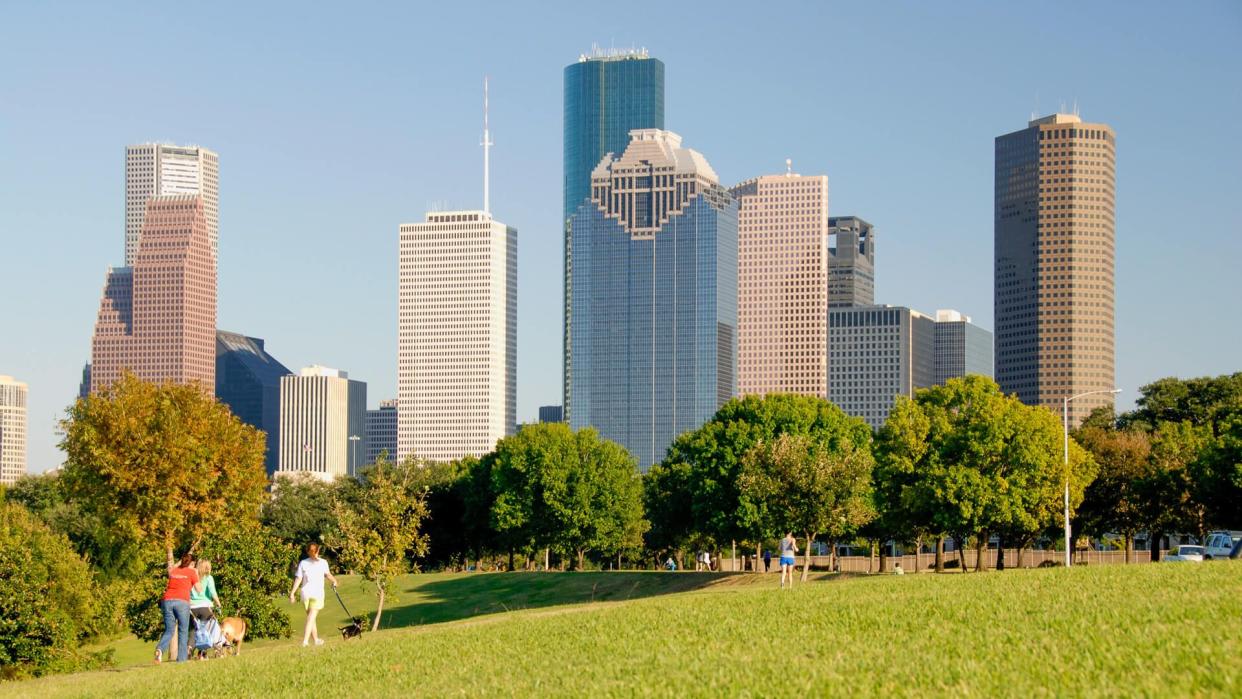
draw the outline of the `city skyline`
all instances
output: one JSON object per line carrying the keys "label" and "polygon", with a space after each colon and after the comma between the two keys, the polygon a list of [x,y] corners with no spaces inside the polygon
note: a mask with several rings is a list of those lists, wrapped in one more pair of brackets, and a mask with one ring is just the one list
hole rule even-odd
{"label": "city skyline", "polygon": [[[884,26],[892,57],[870,56],[865,64],[845,50],[815,57],[815,67],[775,73],[776,63],[759,56],[728,76],[704,71],[730,55],[714,41],[683,43],[684,16],[661,28],[630,20],[605,28],[585,22],[557,28],[555,41],[519,57],[512,41],[467,58],[443,75],[416,74],[417,86],[398,89],[381,74],[350,88],[351,70],[335,69],[279,37],[290,58],[267,57],[275,75],[303,76],[297,61],[324,67],[330,95],[286,91],[287,105],[259,96],[265,83],[221,69],[208,75],[202,98],[164,100],[142,114],[86,99],[96,111],[89,125],[60,97],[37,89],[38,78],[89,99],[100,91],[67,72],[78,54],[54,59],[23,76],[0,77],[0,88],[13,97],[12,127],[0,135],[7,167],[0,168],[0,236],[21,265],[0,288],[17,342],[0,342],[0,372],[22,377],[30,386],[30,466],[36,473],[59,463],[53,424],[77,391],[103,272],[117,260],[123,233],[117,170],[125,146],[155,140],[206,144],[227,160],[226,205],[220,223],[220,322],[267,338],[294,367],[318,357],[368,379],[375,398],[395,395],[393,310],[396,282],[389,259],[393,223],[416,218],[433,200],[477,207],[477,160],[461,157],[478,139],[473,93],[479,76],[490,72],[497,123],[493,207],[523,232],[521,258],[549,262],[525,265],[520,287],[518,420],[534,421],[538,406],[558,401],[560,385],[560,234],[556,219],[562,179],[558,152],[561,69],[594,41],[633,35],[666,65],[668,82],[667,125],[709,156],[727,186],[793,158],[798,170],[831,176],[835,212],[857,213],[884,232],[883,262],[877,276],[876,301],[922,308],[962,308],[991,330],[991,140],[1023,123],[1032,110],[1042,116],[1078,99],[1083,113],[1116,129],[1119,140],[1117,207],[1117,383],[1133,396],[1138,385],[1168,375],[1194,376],[1236,370],[1227,349],[1242,341],[1238,329],[1209,323],[1211,312],[1172,306],[1175,297],[1238,298],[1242,291],[1223,266],[1239,255],[1239,216],[1226,206],[1237,185],[1238,144],[1222,126],[1239,117],[1239,98],[1218,89],[1239,67],[1238,49],[1221,42],[1239,26],[1238,9],[1228,5],[1178,23],[1157,6],[1136,6],[1113,19],[1135,30],[1096,45],[1090,31],[1029,17],[1056,51],[1038,50],[1038,37],[1006,36],[1013,46],[994,67],[975,64],[970,50],[942,44],[931,52],[914,27],[933,36],[957,19],[951,11],[912,8]],[[328,137],[315,111],[328,97],[347,104],[360,88],[381,94],[329,112],[351,139],[372,128],[396,149],[389,157]],[[871,88],[868,109],[831,113],[813,107],[899,70],[912,73],[891,85],[905,112]],[[409,123],[383,105],[419,88],[438,96],[444,112]],[[109,21],[88,8],[67,30],[67,43],[94,47]],[[1169,138],[1166,123],[1189,105],[1214,115],[1205,132]],[[6,43],[14,57],[45,40],[38,8],[10,11],[32,29]],[[962,32],[982,36],[987,23],[1015,22],[1016,10],[977,8]],[[752,28],[776,47],[806,36],[809,29],[762,22]],[[1152,44],[1155,30],[1196,37],[1186,57]],[[1122,61],[1147,77],[1141,94],[1115,87]],[[84,72],[103,79],[130,64],[124,49]],[[370,310],[327,334],[317,318],[361,306]],[[1197,228],[1173,244],[1163,220],[1193,214]],[[759,93],[750,106],[724,96],[739,79]],[[878,28],[881,19],[829,11],[811,26],[834,18]],[[377,271],[326,285],[331,267]],[[823,75],[822,101],[794,89]],[[348,66],[352,69],[380,63],[384,55],[373,49]],[[329,246],[340,253],[316,260],[301,251]],[[79,158],[72,173],[57,170],[69,151]],[[363,34],[364,25],[344,22],[347,37]],[[219,96],[232,94],[237,105],[221,112]],[[936,57],[926,65],[912,66],[920,50]],[[264,65],[263,56],[243,51],[239,59]],[[1199,65],[1197,80],[1185,81],[1186,65]],[[1173,349],[1161,340],[1171,334],[1186,339]],[[727,105],[734,111],[727,120],[710,117]],[[726,38],[738,31],[712,21]],[[737,129],[762,116],[762,128]],[[158,13],[135,24],[151,27]]]}

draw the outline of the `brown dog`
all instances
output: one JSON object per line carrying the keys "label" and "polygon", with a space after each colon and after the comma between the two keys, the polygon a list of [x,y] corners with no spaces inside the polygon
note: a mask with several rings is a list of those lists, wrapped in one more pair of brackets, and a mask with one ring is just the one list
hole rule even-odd
{"label": "brown dog", "polygon": [[[247,626],[245,621],[239,617],[226,617],[220,623],[221,638],[223,642],[231,646],[233,655],[239,655],[241,646],[246,632]],[[222,646],[221,653],[225,650]]]}

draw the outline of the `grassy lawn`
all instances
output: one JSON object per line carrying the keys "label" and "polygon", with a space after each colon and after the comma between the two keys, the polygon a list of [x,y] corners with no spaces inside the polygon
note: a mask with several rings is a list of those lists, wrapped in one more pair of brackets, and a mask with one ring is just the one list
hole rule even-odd
{"label": "grassy lawn", "polygon": [[[776,590],[776,576],[668,574],[489,574],[469,576],[424,576],[407,580],[392,622],[429,625],[388,630],[346,643],[333,636],[323,648],[303,649],[287,641],[247,647],[241,658],[55,677],[0,687],[2,696],[250,696],[529,695],[580,696],[691,695],[695,696],[954,695],[993,696],[1242,696],[1242,562],[1089,567],[959,575],[917,575],[823,579],[787,592]],[[351,591],[350,607],[372,608],[356,591]]]}

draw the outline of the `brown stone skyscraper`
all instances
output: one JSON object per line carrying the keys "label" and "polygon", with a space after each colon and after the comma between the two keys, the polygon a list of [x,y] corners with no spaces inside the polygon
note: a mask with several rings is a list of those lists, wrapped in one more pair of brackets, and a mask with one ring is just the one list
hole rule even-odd
{"label": "brown stone skyscraper", "polygon": [[[1114,253],[1115,135],[1108,125],[1085,123],[1076,115],[1056,114],[1031,121],[1027,128],[995,138],[995,190],[994,271],[996,379],[1004,391],[1016,394],[1026,404],[1047,406],[1060,414],[1063,398],[1091,391],[1114,389]],[[1112,395],[1100,394],[1070,403],[1071,424],[1077,424],[1096,407],[1112,404]]]}
{"label": "brown stone skyscraper", "polygon": [[92,343],[91,391],[116,381],[126,369],[143,380],[185,383],[198,380],[205,392],[214,392],[217,294],[216,269],[202,197],[197,195],[168,195],[149,198],[133,266],[109,270]]}
{"label": "brown stone skyscraper", "polygon": [[741,183],[730,190],[739,201],[738,228],[738,345],[737,378],[739,395],[781,392],[828,397],[828,273],[829,258],[828,177],[790,174],[763,176]]}

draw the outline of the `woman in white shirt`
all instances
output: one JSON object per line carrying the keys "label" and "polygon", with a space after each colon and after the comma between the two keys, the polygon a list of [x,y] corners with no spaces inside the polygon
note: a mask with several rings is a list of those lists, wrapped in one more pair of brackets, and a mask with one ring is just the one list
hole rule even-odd
{"label": "woman in white shirt", "polygon": [[317,634],[317,614],[323,609],[325,593],[324,578],[330,580],[335,590],[338,582],[330,572],[327,561],[319,558],[319,544],[311,543],[307,548],[308,557],[304,559],[298,564],[293,585],[289,594],[290,604],[295,603],[295,594],[301,585],[301,599],[307,614],[302,646],[307,647],[312,639],[316,646],[324,644]]}

